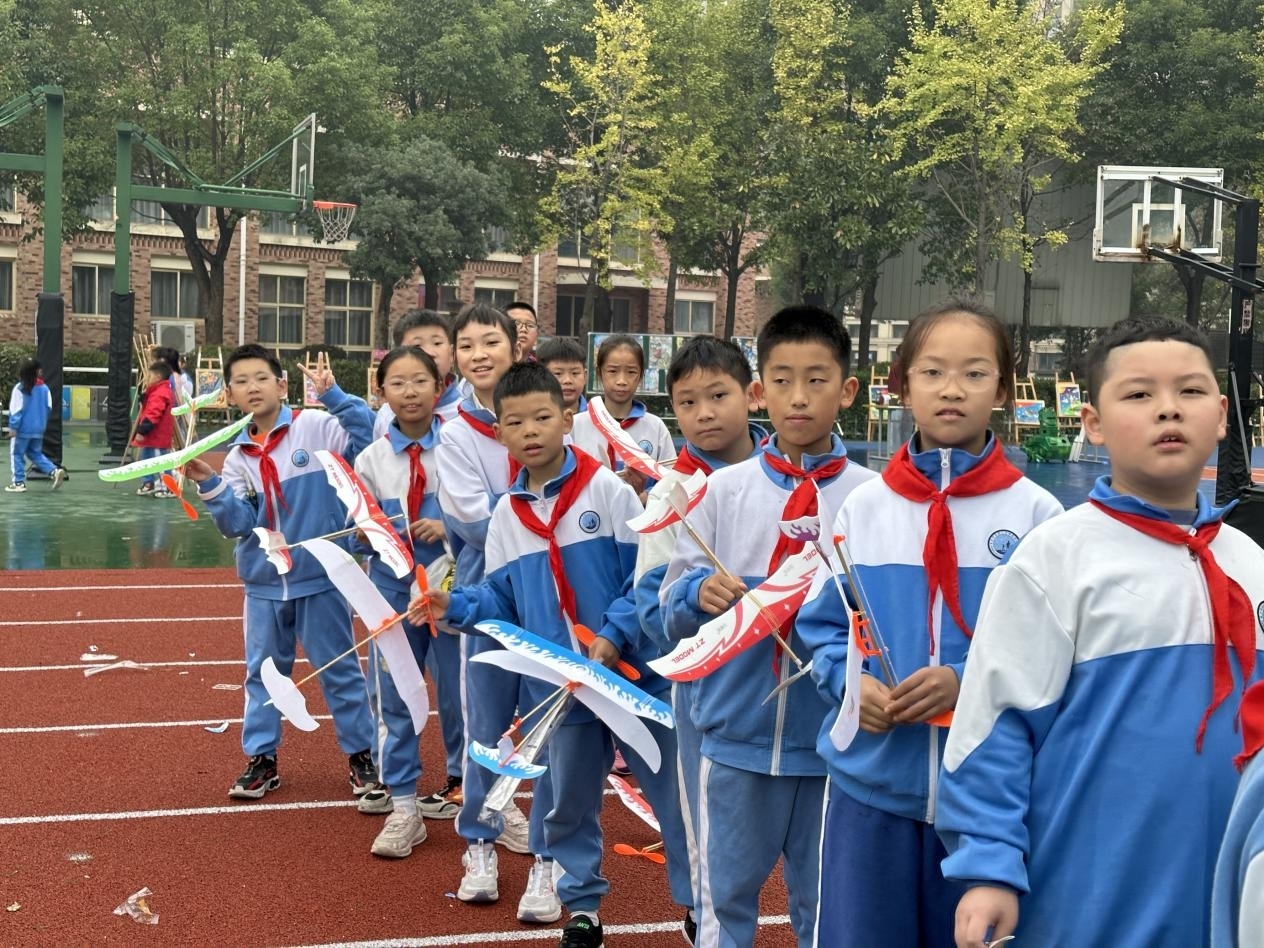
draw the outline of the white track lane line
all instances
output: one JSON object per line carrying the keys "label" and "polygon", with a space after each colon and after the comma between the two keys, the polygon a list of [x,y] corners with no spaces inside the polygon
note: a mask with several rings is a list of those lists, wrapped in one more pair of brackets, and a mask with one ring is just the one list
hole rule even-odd
{"label": "white track lane line", "polygon": [[[217,726],[226,722],[231,726],[243,724],[242,718],[216,718],[201,720],[105,723],[68,725],[0,727],[0,736],[30,734],[75,733],[116,730]],[[313,715],[315,720],[322,721],[332,720],[332,715]],[[432,717],[437,716],[437,710],[432,709],[427,713]]]}
{"label": "white track lane line", "polygon": [[[465,946],[477,944],[534,942],[558,939],[559,930],[555,928],[467,933],[454,935],[424,936],[350,942],[323,943],[301,946],[297,948],[444,948],[448,946]],[[680,933],[681,921],[675,921],[603,925],[603,935]],[[789,926],[789,915],[759,916],[758,927],[772,927]]]}
{"label": "white track lane line", "polygon": [[0,591],[11,592],[75,592],[99,590],[103,591],[114,590],[158,590],[181,589],[242,589],[241,582],[235,583],[148,585],[97,585],[75,586],[44,586],[10,587],[0,584]]}
{"label": "white track lane line", "polygon": [[[346,799],[319,801],[299,801],[287,803],[246,803],[222,806],[103,812],[56,814],[29,816],[0,817],[0,826],[48,825],[53,824],[124,821],[151,819],[250,814],[334,808],[355,806],[358,800]],[[515,792],[514,799],[531,799],[534,793],[530,790]],[[614,796],[617,792],[608,788],[603,791],[604,796]]]}
{"label": "white track lane line", "polygon": [[0,621],[0,627],[26,627],[73,626],[88,627],[106,624],[167,624],[175,622],[234,622],[240,624],[242,618],[240,614],[225,616],[168,616],[152,618],[123,617],[119,618],[99,618],[87,616],[63,620],[49,620],[41,619]]}
{"label": "white track lane line", "polygon": [[[136,662],[145,668],[187,668],[229,666],[244,666],[244,660],[236,659],[232,660],[193,660],[162,662],[140,661]],[[0,673],[9,672],[24,672],[67,671],[80,670],[107,665],[110,662],[98,662],[55,665],[19,666],[0,666]],[[306,658],[296,658],[295,665],[309,664]],[[137,669],[127,669],[133,672]]]}

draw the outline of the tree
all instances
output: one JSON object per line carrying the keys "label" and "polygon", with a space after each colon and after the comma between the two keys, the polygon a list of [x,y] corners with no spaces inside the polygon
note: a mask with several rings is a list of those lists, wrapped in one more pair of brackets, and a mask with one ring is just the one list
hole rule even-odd
{"label": "tree", "polygon": [[359,170],[344,179],[350,197],[361,205],[355,224],[360,242],[345,258],[354,275],[373,280],[379,288],[374,346],[387,349],[390,306],[396,285],[420,269],[424,283],[426,308],[437,308],[439,288],[453,279],[467,262],[486,255],[485,228],[503,223],[505,198],[503,186],[497,178],[456,157],[445,144],[420,136],[390,148],[362,148],[346,157]]}
{"label": "tree", "polygon": [[650,67],[648,55],[652,39],[636,1],[625,0],[611,7],[597,0],[594,18],[587,28],[596,43],[591,59],[564,53],[560,45],[548,48],[553,75],[545,82],[545,88],[556,96],[565,125],[565,146],[553,157],[556,174],[552,190],[540,208],[555,233],[578,232],[590,263],[580,333],[592,328],[598,299],[611,285],[610,267],[616,250],[616,233],[622,262],[644,278],[657,267],[651,244],[655,227],[671,228],[671,221],[664,208],[668,177],[662,167],[645,160],[658,126],[659,77]]}
{"label": "tree", "polygon": [[[884,3],[863,4],[851,9],[838,0],[773,0],[771,8],[777,46],[772,64],[778,104],[770,134],[776,174],[767,195],[765,218],[770,232],[770,247],[796,275],[804,297],[836,312],[859,293],[858,366],[866,366],[880,267],[915,234],[922,216],[905,177],[899,174],[895,148],[873,109],[890,63],[890,7]],[[853,40],[853,29],[864,45]]]}
{"label": "tree", "polygon": [[[307,113],[316,112],[329,137],[346,136],[360,141],[380,139],[389,130],[389,117],[381,110],[385,72],[376,62],[365,12],[352,0],[212,0],[194,5],[163,0],[124,5],[105,0],[74,4],[61,0],[30,0],[22,9],[29,48],[21,55],[49,54],[64,67],[68,114],[85,117],[67,130],[67,155],[112,153],[115,121],[131,121],[164,145],[189,169],[206,181],[221,184],[284,138]],[[164,203],[163,208],[180,231],[198,289],[198,305],[210,343],[223,338],[223,271],[241,211],[214,209],[214,236],[208,241],[197,232],[200,205]],[[185,188],[192,184],[182,173],[146,151],[135,166],[147,184]],[[283,158],[247,176],[242,186],[288,189],[288,163]],[[96,161],[93,198],[110,190],[113,164]],[[87,206],[81,189],[76,198]]]}
{"label": "tree", "polygon": [[1020,372],[1027,363],[1026,331],[1030,324],[1030,288],[1036,246],[1064,244],[1067,235],[1057,226],[1031,220],[1034,202],[1061,163],[1075,160],[1072,139],[1078,128],[1078,110],[1122,26],[1122,11],[1090,6],[1077,13],[1077,29],[1069,35],[1042,0],[991,3],[986,0],[934,0],[932,23],[914,7],[909,49],[899,57],[878,110],[893,123],[893,137],[898,153],[912,156],[908,173],[926,183],[935,198],[929,203],[930,237],[921,247],[931,261],[927,276],[946,279],[952,286],[984,293],[989,264],[1002,257],[1016,258],[1025,275]]}
{"label": "tree", "polygon": [[[1129,0],[1123,31],[1106,70],[1096,79],[1084,112],[1086,165],[1115,164],[1224,168],[1226,187],[1243,192],[1257,180],[1264,144],[1259,133],[1264,126],[1264,99],[1256,83],[1262,57],[1256,42],[1264,29],[1264,15],[1257,3],[1232,0]],[[1184,318],[1196,326],[1203,316],[1204,273],[1187,267],[1173,265],[1185,293]],[[1111,0],[1122,11],[1123,0]],[[1256,75],[1246,66],[1255,63]]]}

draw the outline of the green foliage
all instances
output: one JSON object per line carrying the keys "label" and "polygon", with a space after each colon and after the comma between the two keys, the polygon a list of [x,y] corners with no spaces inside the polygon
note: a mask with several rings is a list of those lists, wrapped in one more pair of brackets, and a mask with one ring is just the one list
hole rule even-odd
{"label": "green foliage", "polygon": [[937,199],[931,205],[933,239],[921,247],[931,260],[927,278],[946,279],[952,286],[983,291],[987,264],[1002,257],[1014,257],[1027,270],[1031,270],[1033,238],[1053,242],[1066,239],[1055,226],[1034,229],[1025,216],[1032,195],[1045,187],[1058,163],[1075,159],[1073,144],[1080,106],[1122,27],[1123,10],[1087,5],[1077,14],[1076,29],[1068,32],[1044,2],[989,2],[985,0],[933,0],[931,20],[914,7],[909,47],[897,61],[878,111],[893,124],[893,142],[898,154],[909,157],[908,173],[924,183]]}
{"label": "green foliage", "polygon": [[[611,7],[597,0],[594,19],[586,28],[595,40],[591,59],[557,45],[548,48],[552,74],[543,87],[555,96],[566,130],[552,191],[542,204],[542,213],[557,235],[579,230],[590,261],[589,288],[610,288],[617,227],[621,262],[646,279],[657,268],[650,241],[655,228],[670,229],[673,225],[665,205],[669,179],[663,167],[645,159],[659,129],[660,77],[649,64],[649,49],[653,38],[636,1],[625,0]],[[591,325],[593,292],[589,292],[584,318]]]}
{"label": "green foliage", "polygon": [[452,280],[466,262],[486,254],[485,228],[505,222],[504,189],[499,178],[459,159],[442,143],[419,136],[388,148],[363,147],[349,151],[349,160],[356,171],[348,173],[344,180],[349,198],[360,205],[355,226],[360,243],[345,258],[355,276],[376,281],[380,287],[379,344],[384,345],[389,302],[396,283],[420,269],[429,292]]}
{"label": "green foliage", "polygon": [[[7,407],[8,395],[18,378],[18,367],[24,360],[36,358],[36,346],[24,343],[0,343],[0,389]],[[89,349],[68,349],[64,351],[63,365],[67,367],[90,368],[107,368],[107,355],[104,351]],[[76,372],[68,369],[63,372],[63,385],[101,386],[105,384],[105,376],[98,373]]]}

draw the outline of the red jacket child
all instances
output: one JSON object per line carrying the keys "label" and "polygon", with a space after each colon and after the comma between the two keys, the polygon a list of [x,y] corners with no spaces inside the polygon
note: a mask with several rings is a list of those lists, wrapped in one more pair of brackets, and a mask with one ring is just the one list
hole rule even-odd
{"label": "red jacket child", "polygon": [[171,413],[174,397],[168,377],[163,377],[156,366],[152,366],[146,379],[146,387],[142,396],[142,405],[133,446],[167,450],[171,447],[174,428],[174,419]]}

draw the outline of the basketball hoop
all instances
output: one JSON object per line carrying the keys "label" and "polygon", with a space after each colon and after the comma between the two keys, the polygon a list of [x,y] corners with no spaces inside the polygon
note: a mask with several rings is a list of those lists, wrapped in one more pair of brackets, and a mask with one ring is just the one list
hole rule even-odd
{"label": "basketball hoop", "polygon": [[329,243],[335,243],[345,240],[358,208],[357,204],[327,201],[312,201],[311,205],[322,224],[324,240]]}

